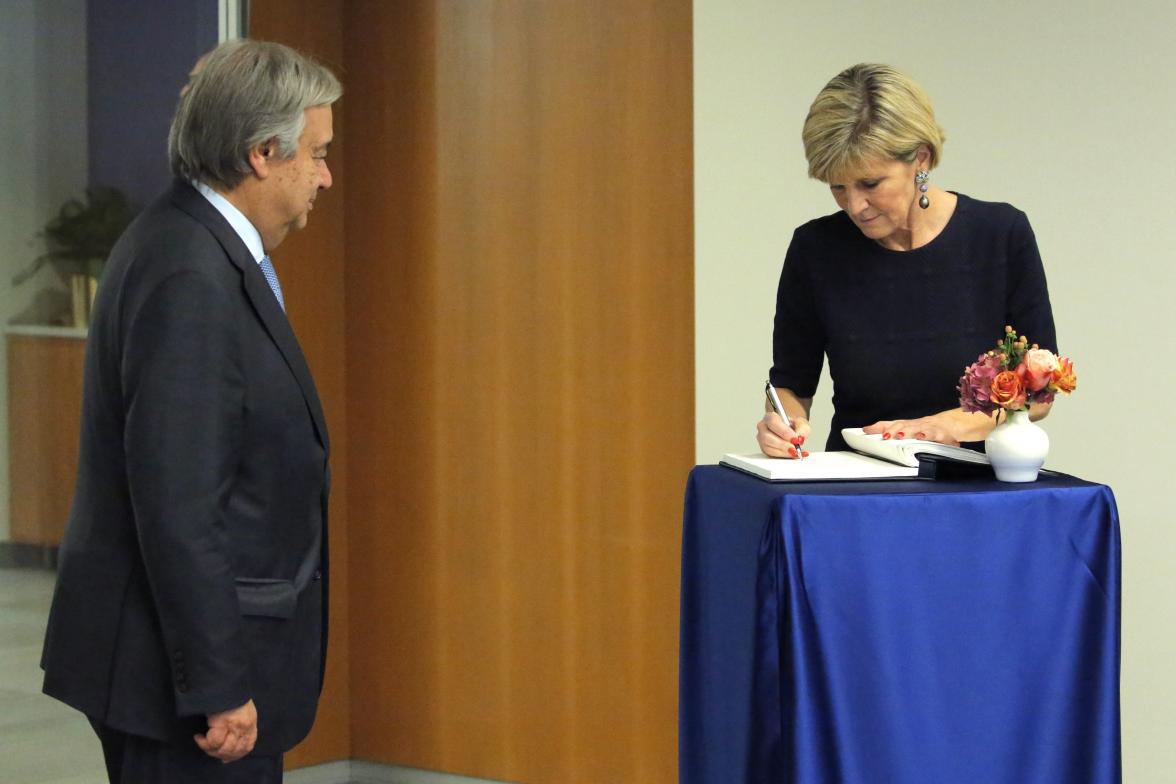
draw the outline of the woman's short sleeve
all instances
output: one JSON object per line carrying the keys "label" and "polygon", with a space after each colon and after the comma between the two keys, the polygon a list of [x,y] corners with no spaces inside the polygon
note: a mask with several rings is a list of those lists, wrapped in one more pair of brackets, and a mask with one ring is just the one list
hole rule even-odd
{"label": "woman's short sleeve", "polygon": [[820,321],[817,300],[818,293],[814,291],[809,266],[813,261],[808,245],[802,235],[803,227],[795,232],[784,262],[778,287],[773,334],[773,363],[768,376],[773,386],[789,389],[800,398],[812,397],[816,391],[824,361],[825,335]]}
{"label": "woman's short sleeve", "polygon": [[1009,235],[1008,264],[1008,288],[1006,322],[1014,327],[1019,334],[1026,335],[1031,342],[1054,352],[1058,350],[1055,328],[1044,269],[1034,234],[1026,215],[1018,211]]}

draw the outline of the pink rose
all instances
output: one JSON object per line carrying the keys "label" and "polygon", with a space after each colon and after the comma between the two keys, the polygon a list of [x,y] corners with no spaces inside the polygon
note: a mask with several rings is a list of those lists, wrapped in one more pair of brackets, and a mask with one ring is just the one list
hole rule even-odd
{"label": "pink rose", "polygon": [[1050,383],[1059,367],[1059,360],[1052,352],[1042,349],[1032,349],[1026,352],[1016,371],[1029,392],[1037,392]]}

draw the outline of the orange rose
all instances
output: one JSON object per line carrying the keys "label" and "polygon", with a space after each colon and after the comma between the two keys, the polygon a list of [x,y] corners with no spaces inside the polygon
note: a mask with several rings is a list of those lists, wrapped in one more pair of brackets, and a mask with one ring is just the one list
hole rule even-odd
{"label": "orange rose", "polygon": [[1019,375],[1015,372],[1005,370],[996,375],[991,384],[991,400],[1003,408],[1017,410],[1025,407],[1026,401],[1026,390]]}
{"label": "orange rose", "polygon": [[1047,386],[1051,381],[1055,372],[1059,366],[1058,359],[1052,352],[1042,349],[1033,349],[1026,352],[1016,371],[1029,392],[1038,392]]}
{"label": "orange rose", "polygon": [[1049,385],[1051,391],[1060,392],[1068,395],[1076,389],[1076,375],[1071,360],[1064,357],[1058,358],[1058,367],[1053,373]]}

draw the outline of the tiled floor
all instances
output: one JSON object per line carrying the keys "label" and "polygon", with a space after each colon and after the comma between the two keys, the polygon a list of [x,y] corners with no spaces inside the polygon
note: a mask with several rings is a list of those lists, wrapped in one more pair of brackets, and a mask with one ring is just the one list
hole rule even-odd
{"label": "tiled floor", "polygon": [[85,718],[75,711],[41,694],[41,672],[38,665],[55,573],[39,569],[0,569],[0,782],[15,784],[100,784],[106,780],[98,743]]}
{"label": "tiled floor", "polygon": [[[106,778],[98,742],[84,716],[41,693],[39,659],[56,573],[45,569],[0,569],[0,784],[105,784]],[[360,762],[339,762],[286,773],[287,784],[335,784],[349,780],[385,784],[494,784],[452,775]]]}

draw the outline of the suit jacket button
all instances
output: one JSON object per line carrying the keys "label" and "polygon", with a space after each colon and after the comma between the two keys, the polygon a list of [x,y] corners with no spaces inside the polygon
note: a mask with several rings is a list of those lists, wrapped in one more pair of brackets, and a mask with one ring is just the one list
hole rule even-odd
{"label": "suit jacket button", "polygon": [[317,581],[322,579],[322,574],[321,570],[317,570],[314,573],[313,578],[316,582]]}

